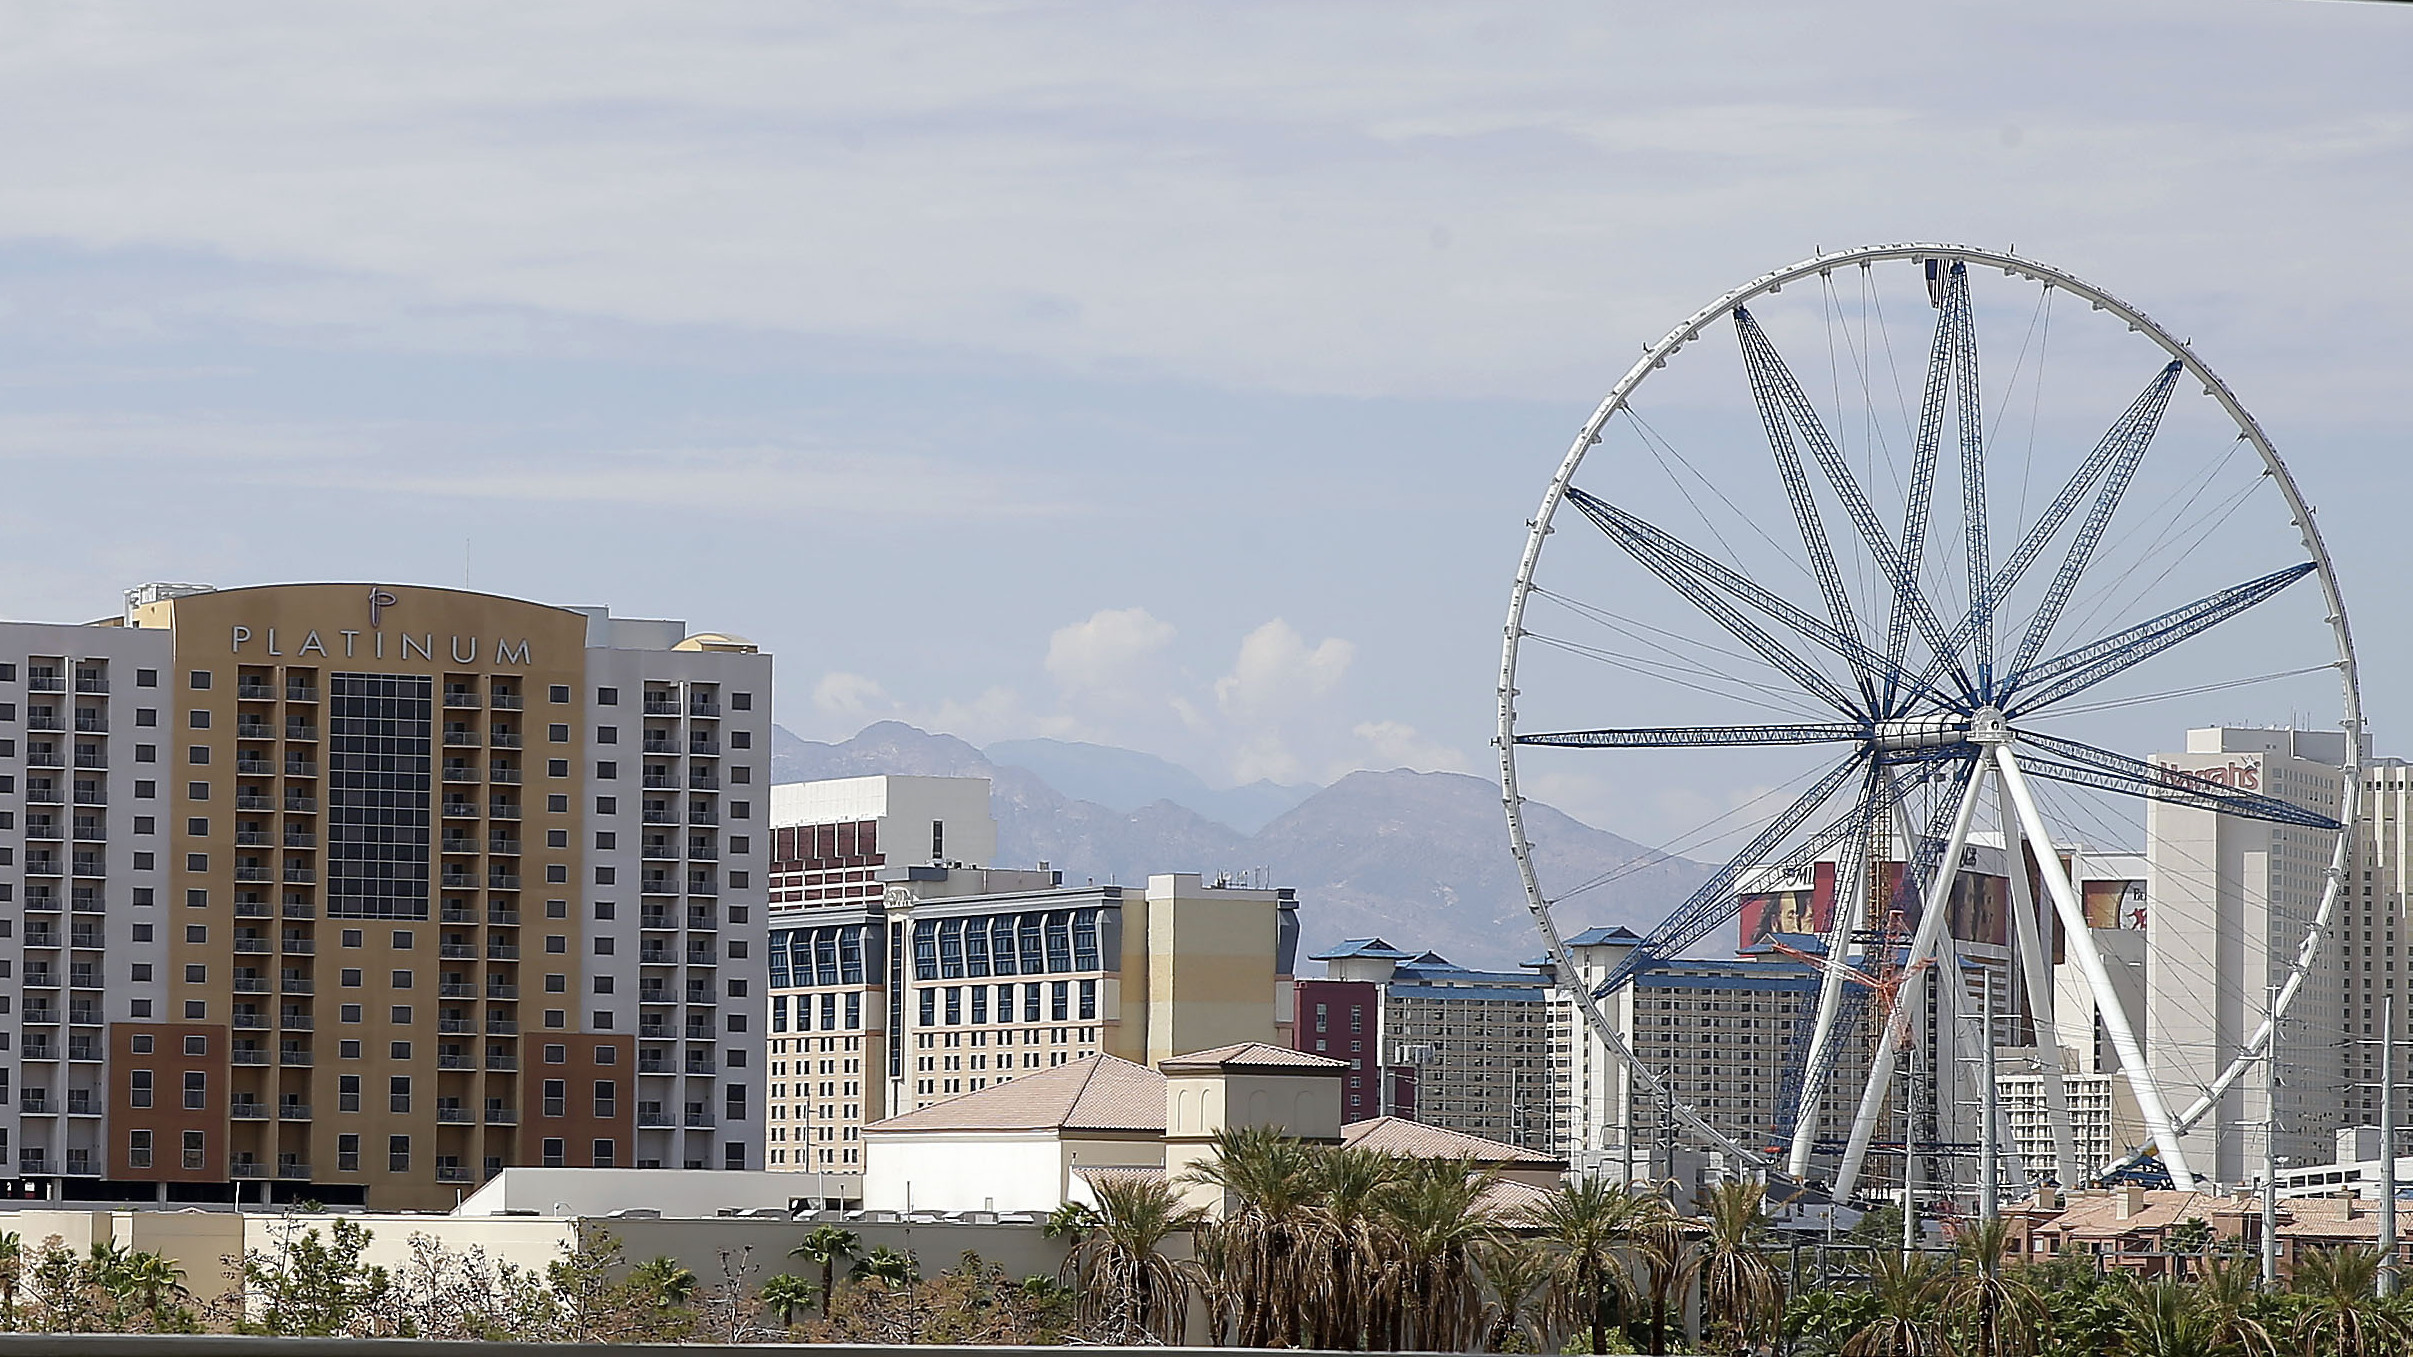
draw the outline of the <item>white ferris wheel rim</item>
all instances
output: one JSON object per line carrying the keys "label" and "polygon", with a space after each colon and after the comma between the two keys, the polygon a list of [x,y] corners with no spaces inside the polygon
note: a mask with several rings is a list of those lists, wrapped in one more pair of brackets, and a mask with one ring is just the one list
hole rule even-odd
{"label": "white ferris wheel rim", "polygon": [[2187,342],[2120,297],[2063,270],[2015,253],[1941,242],[1908,242],[1823,252],[1754,278],[1693,313],[1642,353],[1584,423],[1556,470],[1531,521],[1507,610],[1498,690],[1497,752],[1510,847],[1544,952],[1587,1025],[1618,1061],[1640,1078],[1650,1096],[1697,1137],[1744,1162],[1766,1166],[1770,1156],[1740,1143],[1672,1093],[1660,1072],[1641,1060],[1609,1022],[1588,985],[1582,982],[1537,875],[1524,820],[1516,759],[1517,674],[1525,611],[1551,524],[1591,446],[1649,375],[1717,320],[1758,297],[1847,266],[1934,259],[1988,267],[2078,296],[2156,344],[2223,409],[2255,451],[2285,504],[2320,585],[2336,652],[2345,747],[2339,821],[2317,909],[2262,1020],[2208,1085],[2181,1091],[2195,1095],[2175,1120],[2181,1135],[2194,1126],[2258,1058],[2271,1041],[2314,965],[2342,895],[2361,792],[2363,713],[2350,624],[2332,561],[2312,509],[2260,423]]}

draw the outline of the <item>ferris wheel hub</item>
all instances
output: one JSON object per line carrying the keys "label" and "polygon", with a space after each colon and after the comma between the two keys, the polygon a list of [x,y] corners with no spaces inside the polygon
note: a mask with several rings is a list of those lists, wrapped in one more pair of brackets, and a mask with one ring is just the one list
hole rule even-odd
{"label": "ferris wheel hub", "polygon": [[[1950,714],[1888,720],[1875,723],[1871,737],[1872,744],[1881,752],[1912,751],[1947,747],[1975,740],[1975,718]],[[1995,720],[1999,725],[2000,715],[1995,712]]]}

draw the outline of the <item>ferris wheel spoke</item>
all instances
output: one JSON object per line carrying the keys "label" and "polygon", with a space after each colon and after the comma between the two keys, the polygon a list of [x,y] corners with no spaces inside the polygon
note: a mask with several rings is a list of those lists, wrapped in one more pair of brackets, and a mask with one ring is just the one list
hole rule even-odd
{"label": "ferris wheel spoke", "polygon": [[2002,701],[2007,714],[2015,716],[2033,713],[2084,691],[2186,641],[2280,593],[2291,584],[2319,570],[2316,562],[2302,562],[2207,596],[2015,673],[2006,684]]}
{"label": "ferris wheel spoke", "polygon": [[[2008,670],[2015,676],[2041,652],[2135,474],[2138,465],[2154,439],[2182,364],[2171,361],[2114,425],[2087,464],[2103,477],[2103,486],[2067,553]],[[2057,531],[2060,519],[2052,519],[2049,528]],[[2073,503],[2078,496],[2065,491],[2065,496]]]}
{"label": "ferris wheel spoke", "polygon": [[1907,686],[1942,706],[1956,705],[1931,685],[1912,677],[1896,663],[1869,650],[1854,634],[1841,633],[1807,612],[1658,527],[1572,485],[1566,493],[1579,510],[1616,543],[1664,578],[1664,566],[1689,573],[1853,664],[1856,673],[1883,672],[1892,686]]}
{"label": "ferris wheel spoke", "polygon": [[2017,737],[2020,742],[2047,756],[2022,759],[2022,767],[2038,777],[2246,818],[2334,832],[2340,827],[2337,821],[2291,802],[2254,792],[2241,791],[2183,770],[2156,764],[2063,737],[2022,730]]}
{"label": "ferris wheel spoke", "polygon": [[1847,716],[1858,716],[1862,708],[1830,679],[1772,637],[1704,581],[1675,562],[1666,552],[1654,550],[1613,526],[1614,520],[1599,512],[1609,507],[1595,498],[1569,486],[1567,496],[1604,533],[1713,620],[1812,695]]}
{"label": "ferris wheel spoke", "polygon": [[[1912,598],[1925,599],[1916,586],[1923,564],[1951,361],[1958,334],[1946,315],[1938,312],[1923,389],[1919,428],[1914,446],[1912,475],[1906,498],[1897,579],[1909,581],[1913,587],[1907,590],[1897,586],[1888,615],[1887,662],[1896,670],[1906,663],[1911,622]],[[1932,675],[1923,675],[1912,686],[1923,687],[1941,675],[1955,652],[1937,651],[1931,661]],[[1886,709],[1891,713],[1897,690],[1889,676]],[[1969,687],[1964,676],[1961,685],[1964,691]]]}
{"label": "ferris wheel spoke", "polygon": [[1948,270],[1943,289],[1943,311],[1956,332],[1952,364],[1960,432],[1964,519],[1964,551],[1970,601],[1970,642],[1977,668],[1976,687],[1982,698],[1993,698],[1994,600],[1990,562],[1990,524],[1983,456],[1983,431],[1976,337],[1965,262],[1955,261]]}
{"label": "ferris wheel spoke", "polygon": [[1738,307],[1732,312],[1751,381],[1752,394],[1825,590],[1832,574],[1836,583],[1828,590],[1830,609],[1839,612],[1838,631],[1857,642],[1857,620],[1841,594],[1840,581],[1808,481],[1792,442],[1792,429],[1797,426],[1872,559],[1893,590],[1892,606],[1909,612],[1912,621],[1936,648],[1946,644],[1945,630],[1918,584],[1914,570],[1906,569],[1907,553],[1898,550],[1790,368],[1746,308]]}
{"label": "ferris wheel spoke", "polygon": [[1653,748],[1798,745],[1865,740],[1870,732],[1865,725],[1840,723],[1787,725],[1654,727],[1650,728],[1619,728],[1519,734],[1514,742],[1520,745],[1574,748]]}
{"label": "ferris wheel spoke", "polygon": [[[1681,952],[1737,914],[1741,904],[1732,887],[1746,871],[1766,863],[1772,853],[1866,767],[1869,755],[1864,748],[1844,759],[1782,811],[1684,903],[1652,929],[1618,964],[1596,992],[1603,996],[1621,987],[1635,974]],[[1810,856],[1841,839],[1853,820],[1852,815],[1805,843]]]}

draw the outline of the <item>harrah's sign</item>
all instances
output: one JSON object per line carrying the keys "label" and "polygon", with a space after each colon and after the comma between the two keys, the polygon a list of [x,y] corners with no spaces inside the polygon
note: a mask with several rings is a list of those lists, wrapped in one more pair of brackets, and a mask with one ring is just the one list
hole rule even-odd
{"label": "harrah's sign", "polygon": [[2182,768],[2173,764],[2160,764],[2166,784],[2183,788],[2190,782],[2208,782],[2239,791],[2259,792],[2262,769],[2258,761],[2236,760],[2223,765],[2192,769]]}

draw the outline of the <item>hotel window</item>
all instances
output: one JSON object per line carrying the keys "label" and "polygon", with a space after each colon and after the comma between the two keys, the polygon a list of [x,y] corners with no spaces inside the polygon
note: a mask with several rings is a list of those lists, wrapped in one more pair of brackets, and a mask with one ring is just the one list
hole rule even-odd
{"label": "hotel window", "polygon": [[202,1170],[205,1166],[206,1141],[204,1132],[197,1130],[187,1130],[182,1133],[182,1167],[187,1170]]}
{"label": "hotel window", "polygon": [[360,1140],[359,1134],[343,1134],[338,1136],[337,1161],[338,1172],[359,1172]]}
{"label": "hotel window", "polygon": [[1069,1020],[1069,982],[1057,981],[1050,984],[1050,1021],[1062,1022]]}
{"label": "hotel window", "polygon": [[129,1140],[129,1167],[143,1169],[153,1167],[153,1131],[146,1129],[130,1131]]}
{"label": "hotel window", "polygon": [[154,1072],[149,1070],[133,1070],[130,1076],[130,1106],[137,1108],[148,1108],[153,1106],[154,1088]]}
{"label": "hotel window", "polygon": [[183,1074],[183,1104],[187,1110],[201,1110],[206,1108],[206,1073],[199,1071],[188,1071]]}
{"label": "hotel window", "polygon": [[616,1159],[616,1145],[613,1139],[598,1139],[593,1141],[591,1159],[593,1167],[602,1168],[613,1167]]}
{"label": "hotel window", "polygon": [[411,1148],[410,1137],[406,1135],[389,1135],[389,1171],[397,1173],[408,1172],[410,1168]]}
{"label": "hotel window", "polygon": [[337,673],[331,676],[327,715],[326,897],[329,917],[427,919],[432,775],[432,681],[426,676]]}
{"label": "hotel window", "polygon": [[1097,1017],[1097,981],[1090,979],[1084,979],[1079,982],[1079,1019],[1092,1020]]}

